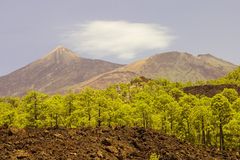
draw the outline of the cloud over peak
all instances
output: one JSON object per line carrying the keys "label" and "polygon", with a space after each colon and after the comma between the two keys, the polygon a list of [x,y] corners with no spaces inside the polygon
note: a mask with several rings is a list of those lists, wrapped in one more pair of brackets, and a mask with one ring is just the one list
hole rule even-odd
{"label": "cloud over peak", "polygon": [[168,34],[168,28],[155,24],[139,23],[135,23],[124,21],[92,21],[84,24],[78,25],[69,31],[64,34],[63,43],[71,47],[75,50],[93,56],[97,58],[101,58],[110,56],[115,57],[118,59],[124,60],[134,59],[136,56],[144,51],[155,49],[162,49],[168,47],[174,38],[174,37]]}

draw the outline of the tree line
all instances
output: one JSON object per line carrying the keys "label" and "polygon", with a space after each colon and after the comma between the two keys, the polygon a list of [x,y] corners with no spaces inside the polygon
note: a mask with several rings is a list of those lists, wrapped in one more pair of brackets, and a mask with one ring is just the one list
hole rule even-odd
{"label": "tree line", "polygon": [[211,98],[200,95],[193,95],[184,93],[182,89],[184,84],[171,82],[162,79],[156,80],[149,80],[145,81],[140,78],[136,78],[130,83],[123,83],[113,85],[104,90],[99,90],[87,88],[78,93],[70,93],[63,95],[57,94],[53,95],[49,95],[35,91],[31,91],[22,97],[4,97],[0,98],[0,125],[12,126],[21,128],[28,127],[60,127],[75,128],[80,127],[123,126],[127,126],[131,127],[136,126],[147,128],[152,128],[169,135],[173,135],[181,139],[198,145],[218,147],[222,150],[226,148],[236,149],[240,149],[240,98],[235,89],[225,89],[220,93]]}

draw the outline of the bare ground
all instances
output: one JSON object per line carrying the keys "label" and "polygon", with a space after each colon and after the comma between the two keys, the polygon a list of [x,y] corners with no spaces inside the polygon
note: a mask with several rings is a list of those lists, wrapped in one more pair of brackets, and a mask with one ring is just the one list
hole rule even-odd
{"label": "bare ground", "polygon": [[0,159],[5,160],[12,159],[33,160],[37,159],[42,160],[90,160],[88,159],[99,160],[103,159],[110,160],[121,160],[130,159],[141,160],[148,159],[153,152],[159,155],[161,160],[195,160],[202,159],[206,160],[223,159],[240,159],[237,155],[229,152],[221,153],[217,151],[194,146],[186,142],[182,142],[173,136],[167,136],[154,130],[139,128],[118,127],[114,128],[91,128],[69,129],[27,129],[5,128],[0,128]]}

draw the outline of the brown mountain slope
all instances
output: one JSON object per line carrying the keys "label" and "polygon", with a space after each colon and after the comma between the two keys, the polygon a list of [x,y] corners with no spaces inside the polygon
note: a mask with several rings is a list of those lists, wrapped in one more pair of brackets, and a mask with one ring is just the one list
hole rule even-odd
{"label": "brown mountain slope", "polygon": [[[158,54],[142,61],[139,61],[133,64],[131,64],[121,68],[121,70],[134,72],[150,78],[156,78],[161,77],[166,78],[173,81],[193,81],[204,80],[215,79],[221,77],[225,75],[229,72],[235,69],[237,66],[228,62],[224,61],[209,54],[205,55],[194,56],[188,53],[178,52],[168,52],[166,53]],[[138,65],[138,67],[132,67],[132,65]]]}
{"label": "brown mountain slope", "polygon": [[159,54],[153,56],[133,63],[122,67],[108,73],[103,73],[102,75],[93,78],[83,83],[69,87],[72,89],[76,89],[78,90],[86,86],[91,86],[97,88],[104,88],[110,84],[120,82],[122,82],[122,77],[128,77],[124,80],[129,80],[139,75],[149,78],[164,78],[168,79],[172,81],[182,81],[182,82],[203,80],[207,80],[219,78],[225,75],[229,72],[235,69],[237,66],[221,59],[215,57],[209,54],[194,56],[188,53],[178,52],[168,52]]}
{"label": "brown mountain slope", "polygon": [[230,84],[225,84],[213,85],[209,84],[207,85],[191,86],[185,88],[182,90],[186,93],[194,95],[203,95],[208,97],[212,97],[219,93],[221,93],[224,89],[228,88],[229,89],[233,89],[237,91],[239,95],[240,93],[240,87],[238,85]]}
{"label": "brown mountain slope", "polygon": [[0,96],[15,95],[19,95],[23,94],[27,91],[32,89],[49,93],[55,92],[60,88],[82,82],[100,74],[110,71],[117,68],[123,65],[121,65],[99,60],[92,60],[78,57],[77,55],[70,50],[63,47],[59,46],[48,54],[48,55],[14,72],[0,78]]}
{"label": "brown mountain slope", "polygon": [[17,159],[32,160],[38,159],[51,160],[55,159],[88,160],[98,159],[101,160],[148,160],[152,154],[159,155],[159,160],[236,160],[240,158],[238,152],[230,151],[228,150],[221,152],[213,148],[201,147],[196,145],[192,145],[188,142],[180,140],[173,136],[168,136],[155,130],[135,127],[134,128],[124,127],[113,127],[109,128],[105,127],[69,129],[60,128],[62,129],[29,129],[21,129],[11,128],[7,129],[2,127],[0,130],[0,137],[1,141],[0,146],[1,150],[0,155],[0,160],[13,160]]}
{"label": "brown mountain slope", "polygon": [[117,83],[126,83],[130,82],[133,78],[141,76],[131,71],[121,71],[115,70],[105,73],[101,74],[88,80],[72,86],[67,86],[59,90],[59,92],[64,93],[71,91],[77,92],[85,88],[86,87],[90,87],[98,89],[102,89],[106,88],[111,85]]}

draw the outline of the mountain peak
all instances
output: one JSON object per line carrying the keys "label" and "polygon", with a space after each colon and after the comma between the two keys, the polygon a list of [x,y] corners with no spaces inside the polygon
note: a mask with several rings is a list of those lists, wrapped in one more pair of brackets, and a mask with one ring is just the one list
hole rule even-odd
{"label": "mountain peak", "polygon": [[64,47],[65,46],[60,45],[58,46],[47,54],[46,56],[41,59],[44,60],[48,60],[53,61],[57,63],[64,62],[71,62],[69,61],[81,58],[75,53],[69,49]]}
{"label": "mountain peak", "polygon": [[103,73],[111,71],[122,66],[122,65],[111,63],[111,62],[81,58],[76,54],[70,50],[62,46],[57,46],[56,48],[49,52],[46,56],[31,63],[3,77],[0,77],[0,96],[15,95],[21,95],[25,93],[30,90],[35,90],[48,93],[57,93],[60,89],[65,87],[74,85],[87,80]]}
{"label": "mountain peak", "polygon": [[54,49],[58,49],[65,48],[63,45],[59,45]]}
{"label": "mountain peak", "polygon": [[216,57],[211,54],[207,53],[209,54],[201,54],[197,56],[198,58],[212,65],[215,65],[216,67],[220,67],[224,65],[226,69],[226,66],[231,68],[231,66],[236,66],[235,64],[228,62],[220,58]]}
{"label": "mountain peak", "polygon": [[185,56],[189,57],[187,56],[193,56],[189,53],[185,52],[173,51],[168,51],[170,52],[165,52],[156,54],[149,58],[163,57],[176,57],[174,58],[179,57],[187,57]]}
{"label": "mountain peak", "polygon": [[50,51],[48,55],[56,54],[61,55],[67,55],[78,56],[78,55],[69,49],[64,47],[65,46],[60,45],[58,46],[54,49],[51,51]]}
{"label": "mountain peak", "polygon": [[211,54],[207,53],[208,54],[200,54],[196,56],[198,57],[212,57],[217,58]]}

